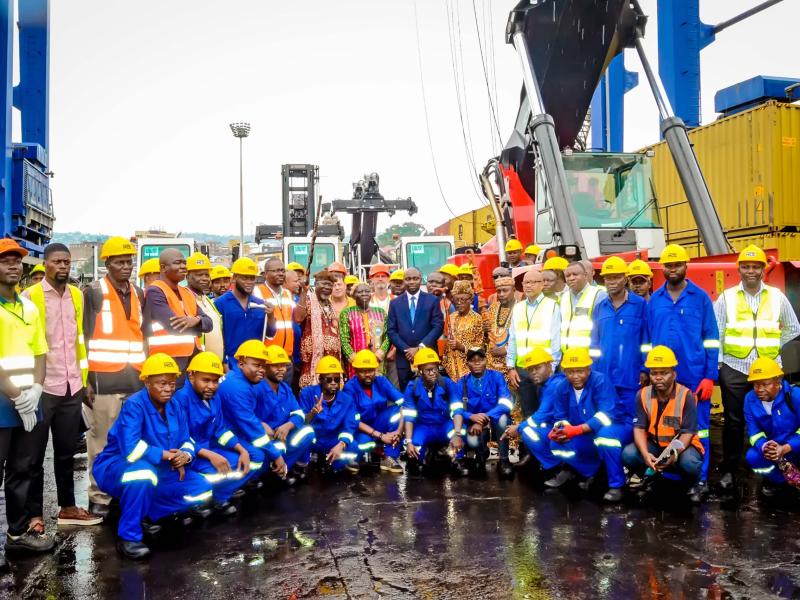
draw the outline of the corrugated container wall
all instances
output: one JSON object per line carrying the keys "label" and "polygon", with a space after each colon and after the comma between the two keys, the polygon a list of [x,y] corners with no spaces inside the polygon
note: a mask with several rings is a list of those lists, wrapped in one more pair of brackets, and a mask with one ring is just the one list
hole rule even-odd
{"label": "corrugated container wall", "polygon": [[[779,248],[781,259],[800,259],[800,142],[800,106],[770,101],[758,107],[695,129],[689,134],[713,200],[732,245],[738,249],[746,245],[745,239],[769,248]],[[653,170],[654,186],[668,243],[679,243],[696,248],[699,242],[697,228],[667,145],[662,142],[654,146]]]}
{"label": "corrugated container wall", "polygon": [[479,209],[467,212],[435,228],[436,235],[450,235],[454,237],[456,247],[480,245],[489,241],[495,234],[495,220],[490,206],[485,206]]}

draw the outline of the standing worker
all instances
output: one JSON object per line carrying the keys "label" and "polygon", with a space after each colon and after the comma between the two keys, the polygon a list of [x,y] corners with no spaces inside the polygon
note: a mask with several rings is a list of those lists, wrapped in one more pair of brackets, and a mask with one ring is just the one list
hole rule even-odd
{"label": "standing worker", "polygon": [[161,276],[146,291],[144,310],[146,322],[149,322],[151,334],[147,340],[150,353],[162,352],[174,358],[180,371],[184,372],[191,357],[202,349],[202,334],[211,331],[213,321],[198,307],[194,294],[179,284],[185,279],[187,271],[187,260],[179,250],[170,247],[162,251],[159,257],[161,268]]}
{"label": "standing worker", "polygon": [[708,496],[707,478],[710,454],[709,430],[711,405],[710,401],[718,374],[719,343],[719,332],[712,303],[706,292],[686,278],[687,268],[690,259],[685,249],[679,245],[671,244],[664,248],[660,258],[666,280],[665,284],[653,293],[647,306],[647,319],[652,346],[662,345],[674,350],[677,362],[677,381],[691,390],[697,398],[698,435],[704,447],[704,459],[700,479],[690,494],[693,501],[700,502]]}
{"label": "standing worker", "polygon": [[541,249],[538,245],[534,244],[530,244],[525,248],[524,253],[524,259],[527,263],[531,265],[535,264],[539,254],[541,253]]}
{"label": "standing worker", "polygon": [[143,289],[148,287],[156,280],[157,280],[160,274],[160,264],[158,258],[152,258],[143,262],[138,269],[138,277],[141,281]]}
{"label": "standing worker", "polygon": [[388,315],[389,302],[394,298],[389,290],[389,283],[390,271],[388,265],[381,263],[377,263],[370,267],[368,278],[372,293],[370,300],[370,307],[382,308]]}
{"label": "standing worker", "polygon": [[[254,294],[272,306],[272,313],[274,317],[275,336],[264,336],[266,345],[276,345],[284,349],[289,356],[293,356],[295,343],[294,318],[296,310],[296,303],[290,290],[284,287],[286,280],[286,270],[281,259],[273,257],[266,260],[264,267],[265,282],[254,288]],[[286,379],[290,384],[294,378],[294,366],[292,362],[287,370]]]}
{"label": "standing worker", "polygon": [[404,270],[397,269],[390,274],[389,281],[389,288],[393,296],[396,297],[402,295],[405,290],[404,274]]}
{"label": "standing worker", "polygon": [[747,377],[756,358],[763,357],[775,360],[781,366],[780,350],[785,344],[800,335],[800,325],[794,310],[783,292],[763,282],[767,258],[763,250],[750,244],[740,252],[737,263],[741,283],[726,290],[713,305],[720,334],[721,342],[719,377],[724,412],[722,477],[719,485],[725,490],[730,490],[735,486],[737,470],[744,448],[745,425],[744,416],[745,397],[752,387]]}
{"label": "standing worker", "polygon": [[647,262],[639,259],[635,259],[628,265],[628,279],[631,291],[637,295],[649,301],[652,289],[652,283],[653,273]]}
{"label": "standing worker", "polygon": [[74,456],[80,433],[81,414],[88,372],[88,363],[83,330],[83,296],[78,288],[68,284],[71,261],[71,255],[66,245],[53,243],[44,248],[45,280],[26,289],[22,294],[36,305],[39,314],[44,320],[48,350],[41,402],[44,418],[31,435],[37,436],[30,509],[33,514],[31,526],[44,530],[45,522],[43,516],[44,459],[51,431],[53,442],[53,463],[59,508],[58,525],[95,525],[102,522],[102,518],[76,506],[74,490]]}
{"label": "standing worker", "polygon": [[545,296],[549,297],[559,302],[564,294],[568,291],[566,284],[564,272],[569,265],[568,261],[562,257],[556,256],[547,259],[542,265],[543,289]]}
{"label": "standing worker", "polygon": [[45,270],[44,266],[40,263],[35,265],[32,269],[29,275],[29,279],[30,285],[34,285],[41,282],[45,277]]}
{"label": "standing worker", "polygon": [[[4,468],[5,513],[8,525],[5,544],[6,550],[49,551],[54,545],[54,539],[44,533],[44,528],[30,528],[29,523],[33,515],[28,512],[32,481],[32,471],[35,455],[36,436],[32,433],[41,413],[38,409],[44,381],[47,348],[44,321],[35,304],[17,294],[16,290],[23,273],[22,259],[29,253],[12,239],[2,238],[0,242],[0,477]],[[0,571],[10,570],[4,556],[0,552]]]}
{"label": "standing worker", "polygon": [[87,443],[89,481],[89,509],[91,513],[106,517],[111,497],[99,488],[93,474],[93,462],[106,446],[108,433],[117,418],[125,398],[141,389],[142,385],[139,375],[145,356],[143,328],[143,315],[144,295],[142,290],[129,282],[133,268],[133,260],[136,250],[131,242],[121,237],[111,237],[102,246],[100,258],[105,261],[107,275],[84,290],[84,334],[87,344],[89,368],[85,402],[89,408],[87,412],[90,428],[86,435]]}
{"label": "standing worker", "polygon": [[220,297],[227,292],[230,285],[232,274],[225,266],[220,265],[212,267],[210,277],[211,285],[210,287],[212,300]]}
{"label": "standing worker", "polygon": [[518,267],[525,266],[529,264],[522,260],[523,247],[520,241],[512,238],[507,241],[505,248],[506,256],[509,268],[512,269]]}
{"label": "standing worker", "polygon": [[186,278],[188,290],[193,293],[198,307],[209,317],[212,323],[212,329],[203,335],[203,346],[206,351],[212,352],[217,356],[222,356],[224,352],[224,341],[222,325],[222,317],[213,302],[208,295],[211,284],[210,276],[211,268],[209,259],[201,253],[195,252],[187,260],[187,271]]}
{"label": "standing worker", "polygon": [[592,315],[595,307],[606,296],[606,292],[598,286],[594,285],[592,277],[593,269],[589,272],[584,261],[577,261],[569,264],[564,273],[568,290],[562,297],[560,301],[561,317],[561,346],[563,351],[575,347],[589,349],[593,325]]}

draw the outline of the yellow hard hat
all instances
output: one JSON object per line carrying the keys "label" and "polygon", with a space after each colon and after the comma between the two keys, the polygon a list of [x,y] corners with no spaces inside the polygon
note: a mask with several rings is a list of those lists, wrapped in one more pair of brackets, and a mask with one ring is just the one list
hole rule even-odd
{"label": "yellow hard hat", "polygon": [[457,277],[459,273],[459,267],[451,263],[447,263],[440,268],[438,272],[449,275],[453,277]]}
{"label": "yellow hard hat", "polygon": [[237,350],[234,356],[236,359],[245,358],[252,358],[266,361],[268,359],[267,350],[263,343],[259,340],[255,339],[251,339],[242,343]]}
{"label": "yellow hard hat", "polygon": [[659,261],[661,264],[676,263],[687,263],[691,261],[685,249],[681,246],[677,244],[670,244],[665,247],[661,254]]}
{"label": "yellow hard hat", "polygon": [[332,356],[323,356],[317,364],[316,371],[316,375],[331,374],[342,374],[343,370],[339,360]]}
{"label": "yellow hard hat", "polygon": [[146,275],[155,274],[160,273],[160,262],[158,258],[152,258],[143,262],[139,268],[138,275],[140,278]]}
{"label": "yellow hard hat", "polygon": [[217,265],[219,266],[215,266],[211,269],[210,278],[212,281],[217,279],[224,278],[231,278],[232,275],[229,269],[222,265]]}
{"label": "yellow hard hat", "polygon": [[640,259],[635,259],[629,264],[627,273],[629,277],[638,276],[644,276],[652,278],[653,277],[653,273],[648,263]]}
{"label": "yellow hard hat", "polygon": [[45,273],[45,269],[43,265],[40,263],[35,265],[32,269],[30,273],[31,275],[35,273]]}
{"label": "yellow hard hat", "polygon": [[433,349],[427,348],[422,348],[415,354],[413,366],[416,368],[420,367],[421,365],[433,363],[440,363],[440,360],[437,354]]}
{"label": "yellow hard hat", "polygon": [[148,377],[165,374],[169,374],[180,375],[180,370],[175,360],[165,353],[155,353],[148,357],[142,365],[140,376],[140,380],[146,380]]}
{"label": "yellow hard hat", "polygon": [[360,281],[358,277],[354,275],[347,275],[344,279],[344,283],[347,285],[351,285],[360,283]]}
{"label": "yellow hard hat", "polygon": [[528,368],[545,363],[552,362],[553,358],[549,351],[540,347],[537,347],[523,358],[523,367]]}
{"label": "yellow hard hat", "polygon": [[516,251],[522,251],[523,247],[520,241],[516,239],[509,239],[505,245],[505,252]]}
{"label": "yellow hard hat", "polygon": [[605,260],[602,266],[600,274],[601,276],[622,274],[623,275],[627,275],[628,270],[628,266],[624,260],[617,256],[612,256]]}
{"label": "yellow hard hat", "polygon": [[773,359],[765,357],[758,357],[753,363],[749,371],[748,382],[752,382],[780,377],[784,374],[779,364]]}
{"label": "yellow hard hat", "polygon": [[524,253],[524,254],[529,255],[537,256],[541,253],[541,249],[538,245],[534,244],[531,244],[525,248]]}
{"label": "yellow hard hat", "polygon": [[233,275],[245,275],[258,276],[258,266],[253,260],[247,257],[243,257],[236,260],[233,264],[231,270]]}
{"label": "yellow hard hat", "polygon": [[187,262],[187,271],[209,270],[210,272],[211,267],[210,260],[203,254],[199,252],[195,252],[188,257]]}
{"label": "yellow hard hat", "polygon": [[669,368],[678,366],[678,362],[674,353],[671,349],[663,345],[659,345],[650,350],[645,361],[645,367],[652,369],[653,368]]}
{"label": "yellow hard hat", "polygon": [[205,351],[199,353],[193,357],[187,368],[187,372],[199,372],[222,376],[224,373],[221,359],[214,353],[209,351]]}
{"label": "yellow hard hat", "polygon": [[119,256],[136,255],[136,249],[130,241],[120,236],[115,236],[107,239],[101,249],[100,258],[104,260],[111,257]]}
{"label": "yellow hard hat", "polygon": [[765,252],[760,248],[751,244],[744,248],[740,253],[737,260],[737,264],[744,262],[759,262],[765,265],[767,264],[767,260]]}
{"label": "yellow hard hat", "polygon": [[266,354],[267,356],[266,363],[270,365],[291,364],[291,359],[283,347],[276,345],[266,346]]}
{"label": "yellow hard hat", "polygon": [[543,270],[564,271],[569,266],[569,262],[565,258],[558,256],[554,256],[546,260],[542,266]]}
{"label": "yellow hard hat", "polygon": [[290,263],[286,265],[286,270],[298,271],[304,274],[306,273],[306,269],[300,264],[296,262],[290,262]]}
{"label": "yellow hard hat", "polygon": [[458,275],[468,275],[473,276],[473,270],[472,265],[468,263],[464,263],[459,267],[458,271]]}
{"label": "yellow hard hat", "polygon": [[562,369],[575,368],[582,368],[589,367],[593,362],[590,356],[587,348],[579,347],[574,347],[566,350],[563,354],[561,361],[561,365]]}
{"label": "yellow hard hat", "polygon": [[399,269],[391,273],[390,277],[389,278],[390,281],[403,281],[404,279],[404,271]]}
{"label": "yellow hard hat", "polygon": [[379,365],[376,355],[372,351],[365,349],[356,353],[350,365],[355,369],[376,369]]}

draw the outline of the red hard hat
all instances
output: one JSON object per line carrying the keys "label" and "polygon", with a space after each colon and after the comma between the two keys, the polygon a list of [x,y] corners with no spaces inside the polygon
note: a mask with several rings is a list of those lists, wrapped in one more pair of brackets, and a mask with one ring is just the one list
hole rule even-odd
{"label": "red hard hat", "polygon": [[378,263],[371,266],[369,273],[369,279],[376,275],[381,274],[388,276],[390,275],[390,270],[388,265],[382,263]]}

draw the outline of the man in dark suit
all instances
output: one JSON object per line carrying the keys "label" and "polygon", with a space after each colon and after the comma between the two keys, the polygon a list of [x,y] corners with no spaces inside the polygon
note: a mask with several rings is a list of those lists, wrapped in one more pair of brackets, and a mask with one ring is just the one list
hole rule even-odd
{"label": "man in dark suit", "polygon": [[419,290],[422,281],[420,271],[414,268],[405,269],[404,281],[406,288],[404,293],[391,301],[389,308],[387,331],[391,341],[397,349],[396,363],[401,392],[412,378],[411,367],[415,355],[422,346],[436,350],[436,342],[443,332],[443,316],[436,296]]}

